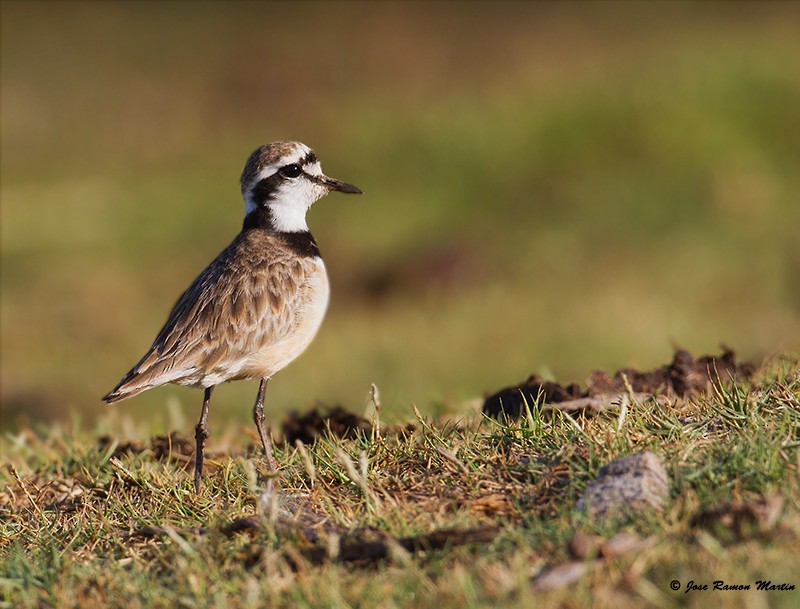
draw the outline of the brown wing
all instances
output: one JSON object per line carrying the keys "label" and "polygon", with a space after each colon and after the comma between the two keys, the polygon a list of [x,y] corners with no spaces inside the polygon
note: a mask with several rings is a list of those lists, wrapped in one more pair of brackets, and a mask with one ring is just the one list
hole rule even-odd
{"label": "brown wing", "polygon": [[294,312],[306,278],[306,269],[301,261],[291,257],[283,250],[252,243],[247,237],[240,236],[207,267],[177,301],[168,319],[150,349],[140,361],[103,400],[110,403],[169,382],[197,385],[210,376],[219,377],[219,382],[236,378],[236,368],[254,351],[281,340],[292,331],[295,320]]}

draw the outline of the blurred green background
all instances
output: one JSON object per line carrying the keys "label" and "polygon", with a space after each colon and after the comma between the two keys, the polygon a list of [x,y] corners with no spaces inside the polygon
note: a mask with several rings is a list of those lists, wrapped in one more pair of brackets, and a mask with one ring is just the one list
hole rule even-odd
{"label": "blurred green background", "polygon": [[[180,292],[239,231],[243,209],[237,183],[245,159],[259,144],[281,139],[301,140],[316,149],[328,174],[361,186],[364,197],[327,196],[308,216],[332,276],[332,303],[321,332],[309,351],[272,381],[267,401],[273,423],[288,409],[305,409],[317,401],[361,410],[371,382],[378,383],[387,419],[407,419],[413,402],[426,412],[458,410],[462,402],[536,373],[582,382],[594,369],[655,366],[669,361],[674,346],[714,353],[722,341],[753,360],[800,346],[800,8],[796,3],[256,3],[194,3],[2,2],[2,416],[4,426],[68,418],[74,412],[91,421],[108,410],[99,400],[147,349]],[[163,431],[176,409],[194,423],[203,395],[195,390],[170,386],[113,406]],[[257,384],[239,381],[216,392],[211,422],[248,422]]]}

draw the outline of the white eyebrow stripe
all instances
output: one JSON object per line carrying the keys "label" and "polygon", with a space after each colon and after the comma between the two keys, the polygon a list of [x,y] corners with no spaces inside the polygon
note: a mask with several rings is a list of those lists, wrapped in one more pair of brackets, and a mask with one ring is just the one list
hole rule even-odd
{"label": "white eyebrow stripe", "polygon": [[253,182],[254,184],[262,180],[270,177],[276,174],[282,168],[291,164],[299,164],[305,172],[318,176],[322,175],[321,164],[317,158],[312,163],[305,160],[314,153],[311,149],[300,145],[294,154],[285,156],[276,163],[264,166],[255,176]]}
{"label": "white eyebrow stripe", "polygon": [[267,178],[273,175],[279,171],[280,166],[274,165],[267,165],[257,174],[254,183]]}
{"label": "white eyebrow stripe", "polygon": [[303,168],[305,172],[315,176],[319,176],[322,175],[321,165],[319,161],[315,161],[315,162],[307,164]]}

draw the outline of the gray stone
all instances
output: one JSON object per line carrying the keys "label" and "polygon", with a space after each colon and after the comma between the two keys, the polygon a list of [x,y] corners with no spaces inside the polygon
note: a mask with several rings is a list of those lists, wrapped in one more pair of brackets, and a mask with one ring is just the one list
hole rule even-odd
{"label": "gray stone", "polygon": [[611,462],[601,469],[596,479],[588,486],[576,505],[577,510],[585,511],[593,520],[621,519],[651,511],[662,511],[668,499],[669,487],[667,473],[661,458],[649,451],[644,451]]}

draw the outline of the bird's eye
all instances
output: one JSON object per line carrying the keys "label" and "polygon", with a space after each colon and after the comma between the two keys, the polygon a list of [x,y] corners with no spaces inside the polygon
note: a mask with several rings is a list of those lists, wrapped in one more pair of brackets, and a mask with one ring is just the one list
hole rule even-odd
{"label": "bird's eye", "polygon": [[280,171],[281,175],[288,178],[295,178],[301,175],[302,171],[301,167],[297,164],[290,164],[281,168]]}

